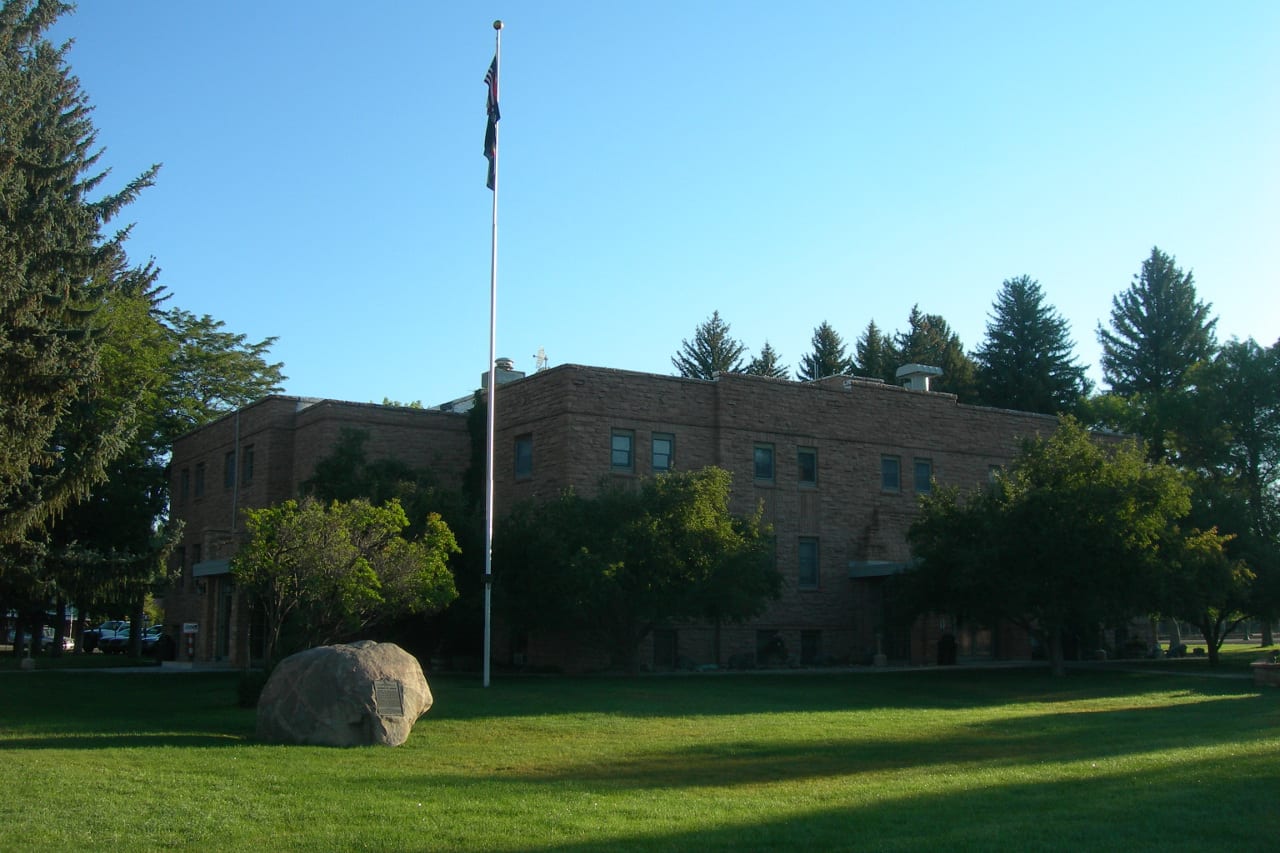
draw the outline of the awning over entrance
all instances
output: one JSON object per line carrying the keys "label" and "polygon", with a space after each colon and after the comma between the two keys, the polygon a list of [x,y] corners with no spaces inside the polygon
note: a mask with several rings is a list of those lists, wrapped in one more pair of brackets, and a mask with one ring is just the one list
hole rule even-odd
{"label": "awning over entrance", "polygon": [[908,564],[903,562],[868,560],[866,561],[850,561],[848,565],[850,572],[849,576],[854,579],[865,578],[884,577],[904,572]]}
{"label": "awning over entrance", "polygon": [[192,566],[192,577],[203,577],[229,574],[230,570],[229,559],[225,558],[223,559],[207,560],[197,563]]}

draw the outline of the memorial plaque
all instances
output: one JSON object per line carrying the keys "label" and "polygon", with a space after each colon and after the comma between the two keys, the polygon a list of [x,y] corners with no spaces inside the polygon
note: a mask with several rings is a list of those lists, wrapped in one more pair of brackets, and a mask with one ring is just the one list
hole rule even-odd
{"label": "memorial plaque", "polygon": [[404,715],[402,687],[399,681],[389,680],[381,680],[374,683],[374,700],[376,713],[381,716],[392,717],[400,717]]}

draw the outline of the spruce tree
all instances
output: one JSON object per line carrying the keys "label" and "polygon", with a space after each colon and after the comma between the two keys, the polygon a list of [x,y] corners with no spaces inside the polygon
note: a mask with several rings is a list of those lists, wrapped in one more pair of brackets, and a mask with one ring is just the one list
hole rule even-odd
{"label": "spruce tree", "polygon": [[1214,330],[1217,320],[1210,317],[1211,305],[1198,300],[1192,274],[1177,267],[1175,258],[1154,247],[1127,291],[1112,298],[1111,330],[1099,326],[1098,337],[1103,350],[1101,365],[1104,379],[1114,392],[1122,395],[1160,393],[1184,388],[1191,367],[1211,357],[1216,349]]}
{"label": "spruce tree", "polygon": [[887,382],[892,382],[898,362],[891,338],[880,330],[875,321],[871,320],[861,336],[855,344],[855,358],[854,367],[860,375],[871,378],[881,379]]}
{"label": "spruce tree", "polygon": [[975,354],[980,400],[985,405],[1049,414],[1070,411],[1089,390],[1084,367],[1075,363],[1068,323],[1046,300],[1038,282],[1025,275],[1004,281],[993,305],[984,342]]}
{"label": "spruce tree", "polygon": [[782,379],[789,379],[789,372],[787,367],[781,363],[780,356],[766,339],[759,356],[752,358],[745,371],[747,374]]}
{"label": "spruce tree", "polygon": [[1111,330],[1098,327],[1098,338],[1102,348],[1101,366],[1104,380],[1109,384],[1113,395],[1123,398],[1127,422],[1121,425],[1145,438],[1152,460],[1164,459],[1176,442],[1171,436],[1180,430],[1179,413],[1185,405],[1179,400],[1190,387],[1197,367],[1211,359],[1217,348],[1214,330],[1217,320],[1210,316],[1211,306],[1198,300],[1191,272],[1183,272],[1176,264],[1175,258],[1154,247],[1127,291],[1112,298]]}
{"label": "spruce tree", "polygon": [[[130,293],[153,294],[153,269],[129,269],[123,247],[128,227],[104,236],[104,228],[152,181],[158,167],[151,168],[116,192],[94,196],[107,173],[96,166],[100,156],[87,98],[66,63],[66,47],[53,47],[43,35],[70,7],[60,2],[12,0],[0,6],[0,463],[0,542],[13,542],[34,526],[49,520],[105,477],[108,463],[123,452],[136,420],[136,404],[126,399],[96,412],[94,404],[104,369],[100,357],[100,310],[112,299]],[[88,411],[93,429],[83,428]]]}
{"label": "spruce tree", "polygon": [[713,315],[697,327],[692,342],[687,339],[683,340],[681,351],[671,359],[680,376],[688,378],[713,379],[719,373],[736,373],[744,371],[742,358],[747,348],[741,342],[731,337],[729,324],[722,320],[716,310]]}
{"label": "spruce tree", "polygon": [[814,331],[812,339],[813,353],[802,356],[798,378],[804,381],[814,381],[828,376],[848,374],[852,369],[852,362],[846,354],[846,347],[841,337],[827,321],[823,321]]}
{"label": "spruce tree", "polygon": [[932,387],[937,391],[956,394],[961,402],[973,402],[977,401],[976,378],[976,367],[973,361],[965,352],[960,338],[950,328],[943,316],[921,312],[918,305],[913,307],[908,319],[908,329],[895,335],[895,349],[899,367],[906,364],[921,364],[942,368],[943,374]]}

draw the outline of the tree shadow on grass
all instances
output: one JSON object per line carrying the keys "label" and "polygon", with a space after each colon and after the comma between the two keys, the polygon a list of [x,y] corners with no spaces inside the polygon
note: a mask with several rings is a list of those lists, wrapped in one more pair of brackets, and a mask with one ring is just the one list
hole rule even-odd
{"label": "tree shadow on grass", "polygon": [[61,750],[120,749],[154,747],[167,748],[197,748],[239,746],[245,745],[246,738],[230,734],[164,733],[149,734],[104,732],[100,734],[84,734],[76,735],[54,734],[41,737],[0,737],[0,753],[9,750]]}
{"label": "tree shadow on grass", "polygon": [[[749,739],[691,743],[683,747],[648,750],[624,749],[618,755],[577,757],[570,753],[559,763],[491,775],[489,779],[609,790],[732,786],[815,780],[876,772],[945,766],[958,770],[1084,761],[1101,761],[1135,754],[1251,743],[1265,730],[1277,731],[1277,704],[1259,696],[1209,699],[1194,703],[1113,711],[1041,713],[933,731],[923,727],[918,736],[877,737],[846,730],[820,742],[807,738]],[[461,777],[448,782],[462,783],[475,777]]]}
{"label": "tree shadow on grass", "polygon": [[886,673],[830,673],[807,675],[762,674],[694,676],[686,678],[514,678],[495,682],[491,688],[481,688],[478,681],[454,677],[431,680],[436,702],[431,714],[444,719],[494,719],[541,714],[601,713],[642,718],[670,716],[722,716],[762,713],[838,711],[908,708],[958,709],[1002,706],[1014,703],[1064,702],[1129,694],[1137,696],[1163,689],[1208,696],[1253,695],[1253,686],[1238,680],[1153,675],[1120,671],[1076,672],[1057,679],[1041,668],[951,670],[932,668],[923,670]]}
{"label": "tree shadow on grass", "polygon": [[1256,753],[1229,762],[1192,760],[1178,766],[1176,776],[1101,771],[1083,778],[973,786],[971,780],[938,778],[936,790],[925,794],[868,798],[856,805],[820,807],[779,817],[734,816],[724,821],[709,815],[711,826],[679,825],[665,829],[659,814],[650,826],[625,834],[580,841],[522,844],[522,849],[559,853],[605,849],[613,851],[648,850],[869,850],[892,851],[943,850],[1261,850],[1272,849],[1280,829],[1280,811],[1274,808],[1274,793],[1280,774],[1274,762]]}

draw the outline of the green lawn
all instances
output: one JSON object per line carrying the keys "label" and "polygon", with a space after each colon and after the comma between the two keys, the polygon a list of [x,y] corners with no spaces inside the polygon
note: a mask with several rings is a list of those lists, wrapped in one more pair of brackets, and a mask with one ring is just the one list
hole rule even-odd
{"label": "green lawn", "polygon": [[933,670],[867,674],[717,675],[626,679],[498,678],[485,690],[475,678],[432,678],[436,704],[403,747],[344,750],[255,745],[253,712],[235,707],[237,675],[85,672],[0,672],[0,764],[8,795],[0,799],[0,850],[147,848],[377,850],[1147,850],[1272,850],[1280,833],[1280,689],[1255,690],[1250,680],[1108,670],[1078,671],[1056,681],[1041,669]]}

